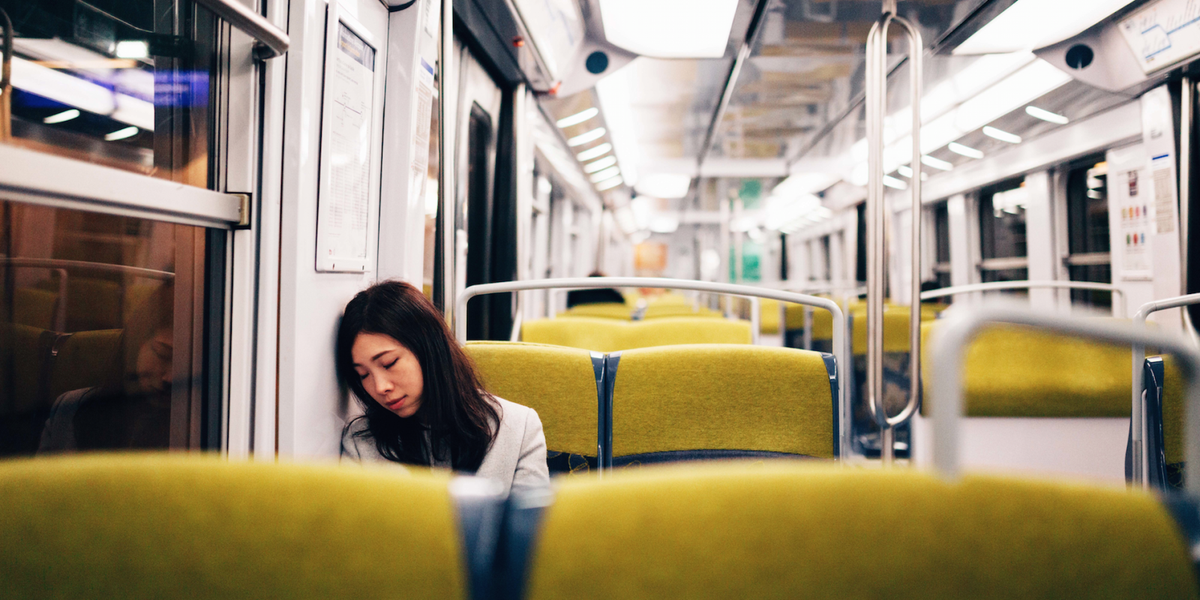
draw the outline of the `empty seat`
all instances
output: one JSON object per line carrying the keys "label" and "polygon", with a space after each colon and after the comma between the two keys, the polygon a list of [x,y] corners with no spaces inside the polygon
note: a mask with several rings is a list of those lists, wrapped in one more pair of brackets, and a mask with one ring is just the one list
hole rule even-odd
{"label": "empty seat", "polygon": [[635,308],[628,305],[616,303],[596,303],[594,304],[586,304],[573,307],[563,312],[559,313],[559,316],[574,317],[594,317],[614,319],[622,319],[627,320],[631,319]]}
{"label": "empty seat", "polygon": [[12,454],[31,453],[36,450],[40,433],[50,407],[47,389],[51,364],[51,349],[59,333],[19,324],[0,325],[0,454]]}
{"label": "empty seat", "polygon": [[[986,328],[970,343],[964,363],[964,462],[970,466],[1008,470],[1037,470],[1076,475],[1117,484],[1124,484],[1124,455],[1129,429],[1131,375],[1130,371],[1131,351],[1129,347],[1095,342],[1020,326],[995,326]],[[933,438],[928,423],[930,394],[926,392],[920,413],[913,422],[917,459],[922,465],[932,460],[921,440]],[[939,366],[932,362],[927,351],[922,366],[922,377],[927,388],[932,374]],[[926,325],[925,346],[938,321]]]}
{"label": "empty seat", "polygon": [[122,329],[84,331],[60,336],[55,344],[55,353],[48,391],[51,400],[64,393],[72,390],[120,383],[124,367],[124,353],[122,349]]}
{"label": "empty seat", "polygon": [[780,334],[780,302],[772,299],[760,299],[760,332],[764,334]]}
{"label": "empty seat", "polygon": [[414,473],[403,477],[386,470],[226,462],[222,459],[157,455],[95,455],[66,458],[13,460],[0,465],[0,556],[5,557],[0,596],[34,598],[303,598],[467,598],[468,581],[452,498],[444,475]]}
{"label": "empty seat", "polygon": [[608,384],[611,394],[611,432],[613,465],[725,457],[785,455],[830,458],[838,456],[837,384],[832,356],[788,348],[741,345],[688,345],[638,349],[611,354],[608,359]]}
{"label": "empty seat", "polygon": [[644,319],[654,319],[676,317],[723,318],[723,313],[702,307],[694,307],[690,304],[670,303],[655,303],[647,306],[643,316]]}
{"label": "empty seat", "polygon": [[603,371],[604,357],[580,349],[525,343],[495,342],[469,342],[465,349],[474,362],[485,387],[490,393],[536,410],[543,424],[548,452],[548,463],[552,473],[579,472],[595,468],[598,463],[600,436],[600,381]]}
{"label": "empty seat", "polygon": [[18,288],[14,291],[13,302],[13,322],[43,329],[54,329],[58,297],[57,292],[36,288]]}
{"label": "empty seat", "polygon": [[842,600],[849,598],[932,599],[989,598],[1198,598],[1189,549],[1169,512],[1147,493],[986,477],[968,477],[954,483],[916,472],[847,470],[818,465],[772,464],[751,468],[741,465],[680,465],[616,474],[602,481],[575,480],[564,484],[544,512],[523,515],[540,522],[525,577],[510,575],[515,581],[526,581],[526,598],[800,598]]}
{"label": "empty seat", "polygon": [[540,319],[522,323],[522,340],[526,342],[564,346],[600,352],[608,352],[656,346],[687,344],[752,344],[753,337],[750,322],[698,317],[679,317],[633,321],[622,321],[600,318],[565,317],[556,319]]}

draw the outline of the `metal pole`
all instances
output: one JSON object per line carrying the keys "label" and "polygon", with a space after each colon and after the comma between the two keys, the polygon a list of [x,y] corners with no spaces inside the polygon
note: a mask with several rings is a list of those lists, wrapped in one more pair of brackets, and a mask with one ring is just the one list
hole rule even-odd
{"label": "metal pole", "polygon": [[[1180,130],[1179,174],[1180,216],[1180,241],[1181,293],[1188,294],[1188,268],[1190,203],[1192,138],[1195,116],[1195,86],[1189,76],[1183,76],[1181,87]],[[1194,341],[1200,343],[1200,336],[1197,332],[1188,309],[1184,308],[1181,313],[1185,333]]]}
{"label": "metal pole", "polygon": [[453,326],[456,278],[455,273],[456,200],[455,187],[455,139],[457,82],[454,69],[453,0],[441,0],[441,21],[439,51],[439,63],[440,85],[438,106],[439,132],[438,148],[439,154],[439,208],[442,212],[443,226],[441,245],[443,262],[442,285],[442,306],[447,323]]}
{"label": "metal pole", "polygon": [[0,26],[4,27],[2,47],[0,45],[0,142],[5,142],[11,138],[11,97],[12,93],[11,68],[14,34],[11,20],[4,10],[0,8]]}

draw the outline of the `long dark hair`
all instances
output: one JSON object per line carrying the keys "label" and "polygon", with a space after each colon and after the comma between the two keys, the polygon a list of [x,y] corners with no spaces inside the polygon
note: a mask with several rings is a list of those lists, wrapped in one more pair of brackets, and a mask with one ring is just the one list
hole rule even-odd
{"label": "long dark hair", "polygon": [[[385,280],[357,294],[348,304],[338,330],[336,356],[339,375],[364,407],[367,427],[355,435],[373,440],[380,454],[388,460],[411,464],[430,465],[436,453],[448,451],[452,469],[475,472],[490,448],[499,424],[499,408],[482,389],[472,363],[454,338],[440,313],[418,289],[404,282]],[[351,350],[358,335],[365,332],[390,336],[414,354],[421,367],[423,389],[417,413],[409,418],[401,418],[372,399],[354,368]]]}

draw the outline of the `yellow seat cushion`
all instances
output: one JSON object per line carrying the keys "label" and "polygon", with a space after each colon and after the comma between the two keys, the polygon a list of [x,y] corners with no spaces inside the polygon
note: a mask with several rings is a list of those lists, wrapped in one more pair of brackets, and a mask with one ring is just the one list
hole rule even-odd
{"label": "yellow seat cushion", "polygon": [[[911,310],[908,306],[900,305],[884,305],[884,353],[908,353],[910,349],[909,331]],[[857,356],[865,356],[867,352],[867,326],[866,309],[863,307],[850,313],[851,317],[853,354]],[[926,313],[922,309],[922,321],[926,320]]]}
{"label": "yellow seat cushion", "polygon": [[1185,415],[1184,411],[1186,390],[1186,381],[1178,369],[1173,356],[1163,356],[1164,368],[1164,384],[1161,402],[1162,406],[1162,418],[1164,455],[1166,464],[1170,465],[1186,462],[1184,446],[1185,432]]}
{"label": "yellow seat cushion", "polygon": [[633,350],[621,353],[613,389],[612,438],[614,457],[646,453],[695,450],[741,450],[790,453],[823,458],[833,458],[833,406],[828,374],[821,354],[788,348],[742,345],[687,345]]}
{"label": "yellow seat cushion", "polygon": [[467,585],[453,506],[447,488],[448,476],[366,469],[227,462],[219,458],[173,455],[94,455],[0,461],[0,553],[4,558],[0,598],[162,599],[287,598],[306,599],[465,598]]}
{"label": "yellow seat cushion", "polygon": [[760,332],[766,334],[776,334],[780,332],[780,302],[772,299],[760,299]]}
{"label": "yellow seat cushion", "polygon": [[522,326],[522,340],[526,342],[557,345],[606,353],[632,349],[667,345],[721,343],[726,344],[751,344],[753,337],[749,321],[704,318],[700,317],[676,317],[637,321],[619,321],[611,319],[578,317],[563,317],[556,319],[541,319],[525,322]]}
{"label": "yellow seat cushion", "polygon": [[615,303],[594,303],[576,306],[558,314],[561,317],[593,317],[629,320],[632,318],[633,308],[625,304]]}
{"label": "yellow seat cushion", "polygon": [[464,348],[475,364],[485,389],[497,396],[534,409],[542,422],[548,450],[596,457],[598,444],[598,393],[593,365],[589,351],[572,348],[528,343],[506,342],[468,342]]}
{"label": "yellow seat cushion", "polygon": [[[813,333],[812,340],[832,340],[833,326],[833,318],[832,313],[824,309],[814,308],[812,315]],[[804,330],[804,305],[792,304],[788,303],[786,310],[786,326],[789,331]]]}
{"label": "yellow seat cushion", "polygon": [[764,598],[938,600],[1040,598],[1155,598],[1196,599],[1197,591],[1188,551],[1172,520],[1153,497],[1141,492],[973,476],[954,483],[909,470],[847,470],[825,465],[768,463],[764,464],[678,465],[619,472],[598,481],[570,481],[560,487],[553,505],[547,507],[538,545],[533,551],[528,588],[530,599]]}
{"label": "yellow seat cushion", "polygon": [[[965,361],[964,382],[966,415],[976,417],[1127,417],[1130,413],[1131,351],[1128,346],[1111,345],[1019,326],[994,326],[984,330],[970,343]],[[939,323],[935,321],[923,326],[923,344],[922,376],[925,390],[921,413],[929,416],[931,408],[931,375],[938,366],[930,359],[929,344],[931,333]]]}

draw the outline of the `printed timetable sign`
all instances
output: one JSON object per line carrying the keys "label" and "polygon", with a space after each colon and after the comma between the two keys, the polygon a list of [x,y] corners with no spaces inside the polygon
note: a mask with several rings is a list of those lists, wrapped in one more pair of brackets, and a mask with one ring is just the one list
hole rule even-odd
{"label": "printed timetable sign", "polygon": [[318,271],[349,272],[364,272],[368,267],[371,212],[372,121],[375,71],[375,49],[339,20],[326,74],[326,90],[322,123],[321,158],[321,180],[319,184],[316,267]]}

